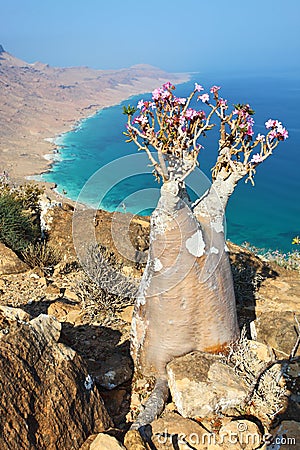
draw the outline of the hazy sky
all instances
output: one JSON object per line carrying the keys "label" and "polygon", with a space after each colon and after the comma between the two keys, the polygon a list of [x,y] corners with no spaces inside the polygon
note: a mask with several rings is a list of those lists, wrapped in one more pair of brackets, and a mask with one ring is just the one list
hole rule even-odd
{"label": "hazy sky", "polygon": [[141,63],[148,63],[170,71],[209,71],[213,70],[232,71],[239,69],[253,71],[264,71],[300,69],[300,0],[108,0],[0,0],[0,42],[7,51],[29,62],[41,61],[52,65],[61,66],[85,65],[100,69],[119,68]]}

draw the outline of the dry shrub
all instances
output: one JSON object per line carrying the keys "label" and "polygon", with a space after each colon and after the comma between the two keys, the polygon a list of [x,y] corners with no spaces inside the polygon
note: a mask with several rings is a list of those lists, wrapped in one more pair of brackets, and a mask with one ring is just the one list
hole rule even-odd
{"label": "dry shrub", "polygon": [[78,294],[82,301],[83,308],[94,316],[98,312],[105,312],[111,314],[129,305],[133,304],[136,294],[138,286],[137,281],[133,278],[127,277],[120,272],[121,264],[117,263],[114,254],[110,252],[103,246],[91,246],[86,253],[86,257],[84,263],[85,272],[79,281],[77,286]]}
{"label": "dry shrub", "polygon": [[45,241],[40,242],[35,243],[37,244],[32,244],[27,247],[25,251],[22,252],[23,259],[32,269],[37,267],[46,272],[53,269],[56,264],[58,264],[61,259],[61,255],[60,252],[51,246]]}
{"label": "dry shrub", "polygon": [[249,388],[249,393],[243,408],[247,411],[253,413],[262,420],[271,423],[278,414],[286,407],[287,399],[287,390],[284,378],[286,368],[283,360],[282,364],[276,360],[270,349],[270,362],[260,360],[256,353],[252,349],[250,345],[251,341],[247,339],[244,327],[239,341],[233,345],[227,359],[227,363],[232,366],[237,375],[242,378]]}

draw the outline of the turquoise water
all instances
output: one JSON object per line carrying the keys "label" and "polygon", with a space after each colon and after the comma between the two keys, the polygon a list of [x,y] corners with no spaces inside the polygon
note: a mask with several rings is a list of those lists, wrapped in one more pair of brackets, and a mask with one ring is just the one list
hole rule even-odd
{"label": "turquoise water", "polygon": [[[264,248],[279,249],[286,252],[293,249],[291,242],[292,238],[300,233],[300,206],[299,202],[300,184],[299,170],[300,160],[300,126],[298,112],[300,101],[300,77],[290,75],[266,77],[217,77],[196,75],[191,82],[178,86],[176,92],[177,96],[186,96],[196,81],[208,88],[215,83],[222,86],[222,96],[228,99],[230,103],[249,103],[256,112],[255,119],[255,133],[264,133],[264,122],[270,118],[280,119],[289,131],[290,137],[277,148],[272,156],[258,168],[254,187],[241,181],[229,202],[226,215],[227,225],[227,237],[237,243],[249,242],[257,247]],[[139,98],[148,99],[149,93],[129,99],[119,105],[102,110],[94,116],[83,121],[77,129],[59,137],[57,143],[60,147],[61,160],[54,163],[50,172],[43,174],[43,179],[56,183],[59,192],[66,191],[68,197],[90,205],[112,211],[117,210],[147,215],[154,208],[158,198],[158,185],[152,176],[148,161],[143,154],[137,152],[135,145],[125,143],[124,131],[126,118],[122,113],[122,105],[130,103],[135,106]],[[209,133],[208,137],[201,142],[205,148],[200,157],[201,170],[209,177],[216,155],[217,130]],[[208,183],[204,176],[194,177],[187,181],[199,196],[207,187]]]}

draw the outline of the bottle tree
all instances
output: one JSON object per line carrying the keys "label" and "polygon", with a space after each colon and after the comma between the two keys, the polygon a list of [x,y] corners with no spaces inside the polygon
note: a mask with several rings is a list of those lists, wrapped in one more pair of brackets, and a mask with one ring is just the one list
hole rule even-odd
{"label": "bottle tree", "polygon": [[[173,358],[195,350],[214,353],[224,351],[228,345],[238,339],[239,333],[232,276],[224,232],[224,215],[227,203],[238,182],[243,178],[252,183],[257,167],[270,156],[279,143],[288,137],[288,132],[279,121],[271,119],[266,122],[266,135],[259,134],[254,138],[254,112],[248,104],[238,104],[230,109],[227,101],[219,96],[220,87],[214,85],[207,94],[197,82],[188,98],[176,97],[174,86],[169,82],[152,92],[152,101],[140,100],[135,108],[129,106],[123,110],[128,117],[125,135],[141,150],[146,152],[153,167],[154,174],[162,183],[158,205],[151,215],[149,256],[139,289],[133,315],[131,349],[136,371],[146,376],[155,375],[156,385],[143,411],[137,420],[136,427],[150,423],[162,409],[167,395],[166,364]],[[217,158],[212,171],[211,187],[192,205],[186,189],[186,179],[199,164],[202,149],[201,140],[217,123],[219,127]],[[196,100],[204,107],[197,109],[191,106]]]}

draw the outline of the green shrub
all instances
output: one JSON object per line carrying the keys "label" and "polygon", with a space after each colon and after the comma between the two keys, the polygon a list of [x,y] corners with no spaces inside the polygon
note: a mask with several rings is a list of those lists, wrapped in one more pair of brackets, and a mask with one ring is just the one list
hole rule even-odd
{"label": "green shrub", "polygon": [[0,196],[0,241],[10,248],[14,251],[19,252],[23,251],[30,243],[34,243],[40,235],[40,231],[38,225],[34,224],[29,214],[24,211],[22,201],[16,198],[11,192],[7,191],[8,192],[2,192]]}

